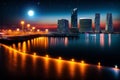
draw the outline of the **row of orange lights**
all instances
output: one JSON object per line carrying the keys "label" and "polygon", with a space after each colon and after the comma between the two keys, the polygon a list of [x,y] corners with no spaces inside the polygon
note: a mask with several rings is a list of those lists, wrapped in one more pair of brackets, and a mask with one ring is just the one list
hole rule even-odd
{"label": "row of orange lights", "polygon": [[[20,23],[22,24],[20,25],[24,25],[25,23],[25,21],[23,19]],[[29,24],[27,24],[27,28],[30,28],[31,25]],[[49,32],[49,30],[47,29],[45,29],[45,32]],[[32,27],[32,30],[35,30],[35,27]],[[37,31],[39,32],[41,30],[38,29]],[[19,31],[18,28],[17,31]]]}
{"label": "row of orange lights", "polygon": [[[98,67],[102,67],[100,62],[98,62]],[[49,55],[47,54],[44,56],[47,58],[49,58]],[[75,59],[73,58],[70,60],[73,62],[75,62]],[[84,59],[83,61],[82,59],[81,64],[85,64]],[[118,69],[118,66],[116,65],[113,67],[116,69]],[[59,56],[58,59],[61,60],[62,60],[62,57]],[[34,57],[36,54],[37,53],[34,53]]]}
{"label": "row of orange lights", "polygon": [[[114,67],[115,70],[119,70],[118,66],[116,64]],[[98,67],[102,67],[100,62],[98,62]],[[36,53],[32,53],[34,54],[30,56],[37,56],[37,54]],[[47,54],[44,56],[49,59],[49,55]],[[75,62],[75,59],[73,58],[70,60],[73,62]],[[81,64],[85,64],[84,59],[83,61],[82,59]],[[62,56],[61,58],[59,55],[58,60],[62,60]],[[3,45],[3,46],[9,48],[5,45]],[[10,49],[12,48],[10,47],[9,47]],[[15,51],[17,51],[16,49]],[[21,51],[20,53],[22,53]],[[51,59],[53,59],[52,57]],[[13,48],[13,50],[14,50],[14,49]]]}

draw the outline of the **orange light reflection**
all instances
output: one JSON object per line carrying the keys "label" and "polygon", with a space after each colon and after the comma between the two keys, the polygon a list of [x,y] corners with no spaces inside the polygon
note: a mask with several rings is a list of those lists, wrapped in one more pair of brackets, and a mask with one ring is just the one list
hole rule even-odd
{"label": "orange light reflection", "polygon": [[45,71],[45,72],[48,77],[49,69],[49,59],[50,58],[46,57],[44,59]]}
{"label": "orange light reflection", "polygon": [[65,46],[69,45],[68,44],[68,38],[66,36],[64,42]]}
{"label": "orange light reflection", "polygon": [[82,62],[81,60],[80,66],[80,70],[82,78],[86,77],[85,76],[86,65],[83,60]]}
{"label": "orange light reflection", "polygon": [[69,65],[70,69],[70,72],[69,70],[71,78],[74,78],[75,74],[75,63],[74,62],[70,62],[70,67]]}
{"label": "orange light reflection", "polygon": [[22,45],[22,52],[24,52],[24,54],[27,50],[26,43],[25,40]]}
{"label": "orange light reflection", "polygon": [[29,48],[27,48],[29,52],[30,48],[30,40],[27,41],[27,47]]}
{"label": "orange light reflection", "polygon": [[19,41],[18,46],[18,51],[21,51],[21,43]]}
{"label": "orange light reflection", "polygon": [[104,47],[104,34],[100,34],[100,43],[101,47]]}
{"label": "orange light reflection", "polygon": [[36,53],[33,53],[33,57],[32,58],[31,56],[32,60],[33,72],[34,75],[36,71],[36,67],[37,55]]}
{"label": "orange light reflection", "polygon": [[55,65],[56,63],[56,68],[57,74],[60,78],[62,73],[62,68],[63,64],[61,63],[63,63],[61,59],[61,58],[60,56],[58,61],[57,59],[56,61]]}
{"label": "orange light reflection", "polygon": [[[11,64],[13,64],[13,62],[16,63],[17,62],[17,55],[20,55],[21,57],[21,66],[19,67],[22,67],[23,72],[26,67],[26,60],[27,56],[31,56],[32,60],[33,58],[33,63],[34,65],[32,66],[36,67],[36,56],[38,58],[42,58],[44,61],[44,65],[46,76],[49,72],[49,67],[50,63],[49,65],[50,61],[49,63],[50,60],[57,62],[56,65],[58,75],[61,76],[63,67],[63,62],[68,63],[69,66],[68,66],[70,70],[69,71],[72,78],[75,77],[75,69],[76,65],[79,65],[80,69],[81,76],[84,77],[85,77],[86,68],[87,64],[82,60],[80,64],[80,62],[77,62],[73,61],[75,62],[72,61],[62,60],[62,58],[60,59],[56,58],[58,59],[48,57],[48,55],[44,56],[45,57],[41,56],[37,56],[36,53],[35,53],[31,55],[32,54],[27,54],[19,51],[15,49],[15,45],[13,45],[13,48],[10,47],[3,44],[0,44],[2,46],[6,48],[4,49],[9,49],[7,50],[11,52],[7,52],[10,54],[8,54],[10,59],[9,60],[9,64],[10,66],[9,67],[11,71],[13,68]],[[13,59],[12,54],[14,50],[14,55],[15,61],[12,61]],[[18,64],[16,64],[14,64],[16,65]]]}

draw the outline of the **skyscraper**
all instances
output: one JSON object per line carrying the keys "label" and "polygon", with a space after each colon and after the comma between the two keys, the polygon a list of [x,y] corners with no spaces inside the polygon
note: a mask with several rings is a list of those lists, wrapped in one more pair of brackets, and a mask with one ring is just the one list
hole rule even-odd
{"label": "skyscraper", "polygon": [[92,19],[80,19],[79,23],[80,21],[80,32],[92,32]]}
{"label": "skyscraper", "polygon": [[77,24],[77,13],[78,9],[76,8],[74,8],[71,15],[71,27],[73,28],[77,28],[78,27]]}
{"label": "skyscraper", "polygon": [[112,17],[112,13],[107,13],[106,24],[106,28],[104,29],[108,32],[113,32],[113,28]]}
{"label": "skyscraper", "polygon": [[101,14],[97,13],[95,15],[95,32],[100,32],[101,28],[100,30],[100,15]]}
{"label": "skyscraper", "polygon": [[58,20],[58,30],[57,28],[58,32],[63,33],[68,33],[69,31],[69,21],[65,19],[60,19],[62,20]]}

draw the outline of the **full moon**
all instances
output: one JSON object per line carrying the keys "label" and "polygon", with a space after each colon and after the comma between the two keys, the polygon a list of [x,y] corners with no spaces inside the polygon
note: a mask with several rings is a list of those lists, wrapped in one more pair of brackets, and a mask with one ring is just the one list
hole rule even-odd
{"label": "full moon", "polygon": [[29,16],[33,16],[34,15],[34,11],[33,10],[29,10],[28,13]]}

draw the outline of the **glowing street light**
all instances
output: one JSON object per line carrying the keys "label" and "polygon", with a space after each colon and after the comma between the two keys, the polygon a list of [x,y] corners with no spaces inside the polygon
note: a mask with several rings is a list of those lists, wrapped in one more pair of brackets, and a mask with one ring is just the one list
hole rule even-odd
{"label": "glowing street light", "polygon": [[49,56],[46,54],[45,56],[48,58]]}
{"label": "glowing street light", "polygon": [[36,27],[32,27],[33,32],[34,32],[35,28]]}
{"label": "glowing street light", "polygon": [[20,31],[19,27],[18,29],[17,27],[16,31]]}
{"label": "glowing street light", "polygon": [[45,28],[45,32],[48,32],[50,30],[46,29]]}
{"label": "glowing street light", "polygon": [[75,61],[72,57],[71,61],[74,62]]}
{"label": "glowing street light", "polygon": [[27,28],[29,31],[30,27],[30,24],[27,24]]}
{"label": "glowing street light", "polygon": [[36,27],[32,27],[33,31],[35,28]]}
{"label": "glowing street light", "polygon": [[24,31],[24,25],[25,23],[22,19],[21,23],[22,27],[22,31]]}
{"label": "glowing street light", "polygon": [[98,62],[98,66],[101,66],[101,64],[102,63]]}
{"label": "glowing street light", "polygon": [[63,58],[60,57],[57,59],[61,60]]}
{"label": "glowing street light", "polygon": [[28,29],[30,26],[30,24],[27,24]]}
{"label": "glowing street light", "polygon": [[36,53],[33,53],[34,56],[36,56]]}
{"label": "glowing street light", "polygon": [[82,59],[81,63],[84,64],[84,61]]}
{"label": "glowing street light", "polygon": [[37,28],[37,32],[40,32],[39,28],[38,30]]}

